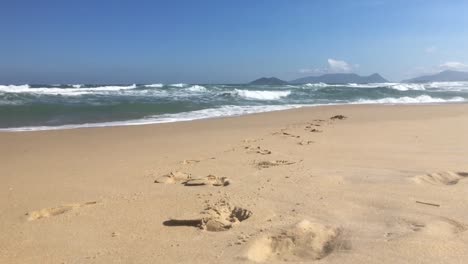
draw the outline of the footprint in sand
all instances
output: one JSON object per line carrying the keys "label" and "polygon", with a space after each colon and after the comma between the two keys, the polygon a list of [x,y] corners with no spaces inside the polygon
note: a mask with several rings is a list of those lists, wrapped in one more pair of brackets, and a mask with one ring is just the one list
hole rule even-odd
{"label": "footprint in sand", "polygon": [[285,160],[277,160],[273,161],[262,161],[255,163],[256,167],[260,169],[273,167],[278,166],[291,165],[296,163],[297,162],[293,162]]}
{"label": "footprint in sand", "polygon": [[346,116],[342,115],[337,115],[333,116],[329,119],[334,120],[343,120],[347,118]]}
{"label": "footprint in sand", "polygon": [[48,218],[54,216],[60,215],[79,208],[84,206],[93,205],[97,203],[96,201],[91,201],[93,202],[88,202],[80,204],[79,203],[69,204],[64,205],[52,208],[47,208],[35,211],[29,212],[26,214],[28,217],[28,221],[32,221],[44,218]]}
{"label": "footprint in sand", "polygon": [[283,132],[282,134],[286,136],[289,136],[295,138],[300,138],[300,136],[298,135],[291,134],[287,132]]}
{"label": "footprint in sand", "polygon": [[264,139],[262,138],[258,138],[256,139],[245,139],[241,141],[244,143],[252,143],[256,142],[261,141]]}
{"label": "footprint in sand", "polygon": [[247,259],[256,262],[263,262],[279,260],[282,261],[299,261],[320,260],[333,252],[346,249],[350,249],[350,242],[343,239],[343,230],[339,228],[324,225],[317,222],[311,222],[307,220],[303,220],[291,228],[278,230],[279,231],[261,237],[252,243],[248,249],[246,255]]}
{"label": "footprint in sand", "polygon": [[191,175],[187,173],[176,171],[160,176],[153,182],[157,183],[170,184],[179,183],[183,183],[190,179],[191,179]]}
{"label": "footprint in sand", "polygon": [[194,178],[190,179],[183,183],[186,186],[199,186],[203,185],[220,186],[226,186],[230,184],[232,182],[226,177],[218,177],[214,175],[208,175],[208,176],[201,178]]}
{"label": "footprint in sand", "polygon": [[452,219],[444,217],[440,217],[438,218],[433,220],[427,223],[426,228],[423,230],[426,235],[445,236],[449,236],[458,234],[464,232],[468,229],[468,225],[462,223]]}
{"label": "footprint in sand", "polygon": [[314,127],[319,127],[322,125],[318,124],[309,123],[305,128],[307,130],[308,129],[312,129]]}
{"label": "footprint in sand", "polygon": [[452,219],[445,217],[437,217],[424,222],[416,220],[402,218],[396,223],[392,226],[392,230],[384,235],[389,241],[397,239],[406,237],[410,235],[427,236],[452,236],[464,232],[468,229],[468,225],[462,223]]}
{"label": "footprint in sand", "polygon": [[204,185],[217,186],[227,186],[232,182],[226,177],[220,177],[213,175],[209,175],[205,177],[199,178],[192,178],[190,174],[182,172],[175,171],[168,174],[163,175],[157,178],[154,182],[156,183],[169,184],[180,183],[186,186],[200,186]]}
{"label": "footprint in sand", "polygon": [[183,160],[182,163],[184,165],[191,165],[196,164],[202,161],[193,159],[191,160]]}
{"label": "footprint in sand", "polygon": [[171,219],[164,222],[163,221],[163,225],[168,226],[190,226],[199,228],[203,230],[215,232],[226,231],[234,227],[234,226],[247,219],[252,215],[251,211],[239,207],[233,206],[226,200],[220,200],[213,205],[209,206],[202,211],[199,216],[193,218],[189,218]]}
{"label": "footprint in sand", "polygon": [[300,138],[300,136],[299,135],[295,135],[285,131],[287,130],[285,129],[281,129],[280,132],[274,132],[273,135],[280,135],[290,137],[296,138]]}
{"label": "footprint in sand", "polygon": [[182,161],[181,164],[184,165],[192,165],[197,164],[203,161],[209,160],[213,160],[217,158],[213,157],[208,157],[210,158],[198,159],[187,159]]}
{"label": "footprint in sand", "polygon": [[425,175],[420,175],[413,178],[414,181],[418,183],[427,183],[435,185],[454,185],[458,183],[461,179],[468,178],[468,172],[455,172],[447,171],[445,172],[430,173]]}
{"label": "footprint in sand", "polygon": [[308,140],[310,141],[302,141],[298,142],[298,145],[305,146],[305,145],[309,145],[315,142]]}
{"label": "footprint in sand", "polygon": [[268,155],[272,154],[272,151],[265,149],[263,149],[259,146],[256,147],[248,146],[243,147],[246,149],[248,153],[254,153],[262,155]]}

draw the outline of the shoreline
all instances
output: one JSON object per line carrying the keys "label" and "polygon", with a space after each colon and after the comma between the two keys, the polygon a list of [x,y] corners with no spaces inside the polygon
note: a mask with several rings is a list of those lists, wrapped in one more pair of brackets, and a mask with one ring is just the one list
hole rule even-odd
{"label": "shoreline", "polygon": [[[468,205],[466,201],[468,176],[468,103],[427,105],[346,105],[302,108],[233,117],[148,125],[41,131],[18,133],[0,133],[0,209],[0,263],[238,263],[275,263],[320,261],[320,263],[422,263],[429,259],[435,263],[463,263],[468,257]],[[313,241],[314,247],[300,241]],[[287,237],[297,241],[293,247]]]}
{"label": "shoreline", "polygon": [[[63,130],[97,128],[116,127],[138,126],[142,126],[164,124],[170,123],[189,122],[204,120],[229,118],[233,118],[251,115],[261,114],[274,112],[287,111],[304,108],[330,107],[339,106],[353,106],[357,105],[380,106],[417,106],[461,104],[468,104],[468,102],[462,101],[464,102],[424,103],[387,104],[367,103],[358,104],[360,103],[330,104],[306,105],[278,105],[279,107],[283,106],[287,107],[285,109],[271,110],[242,114],[238,114],[221,116],[205,117],[183,120],[184,119],[173,121],[151,121],[148,119],[137,119],[121,121],[114,121],[95,123],[69,124],[54,126],[26,126],[22,127],[0,128],[0,133],[32,132],[43,131]],[[183,112],[187,114],[192,112]]]}

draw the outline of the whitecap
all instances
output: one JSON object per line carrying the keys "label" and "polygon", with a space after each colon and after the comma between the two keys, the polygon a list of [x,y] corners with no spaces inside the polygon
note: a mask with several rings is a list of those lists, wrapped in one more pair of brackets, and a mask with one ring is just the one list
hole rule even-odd
{"label": "whitecap", "polygon": [[465,99],[461,97],[454,97],[449,99],[435,98],[432,97],[428,95],[419,95],[421,96],[413,97],[405,97],[393,98],[391,97],[373,100],[365,99],[361,99],[355,102],[352,102],[352,104],[410,104],[431,103],[440,103],[457,102],[461,102],[465,101]]}
{"label": "whitecap", "polygon": [[144,85],[145,87],[152,88],[161,88],[165,85],[164,84],[158,83],[156,84],[148,84]]}
{"label": "whitecap", "polygon": [[194,85],[188,88],[186,88],[187,91],[196,92],[203,92],[207,91],[206,87],[199,85]]}
{"label": "whitecap", "polygon": [[291,93],[291,91],[263,91],[249,90],[245,90],[235,89],[234,93],[239,96],[246,99],[252,100],[278,100],[285,97],[289,96]]}
{"label": "whitecap", "polygon": [[168,86],[181,88],[188,86],[187,84],[183,83],[178,83],[174,84],[171,84]]}
{"label": "whitecap", "polygon": [[425,85],[423,84],[405,83],[396,83],[398,84],[389,85],[388,88],[389,88],[401,91],[416,90],[425,90]]}
{"label": "whitecap", "polygon": [[104,86],[98,87],[76,88],[40,88],[42,87],[36,88],[32,88],[28,85],[0,85],[0,92],[13,93],[20,93],[39,94],[50,95],[73,96],[78,96],[88,94],[95,94],[104,93],[112,91],[128,90],[137,88],[136,84],[128,86]]}
{"label": "whitecap", "polygon": [[457,91],[467,90],[468,88],[468,82],[430,82],[432,83],[427,83],[426,86],[427,88],[434,89],[446,90]]}
{"label": "whitecap", "polygon": [[0,85],[0,92],[7,92],[22,91],[26,91],[31,87],[27,84],[23,84],[25,85]]}
{"label": "whitecap", "polygon": [[316,87],[320,88],[329,86],[328,84],[320,82],[321,83],[310,83],[304,84],[304,86],[309,87]]}

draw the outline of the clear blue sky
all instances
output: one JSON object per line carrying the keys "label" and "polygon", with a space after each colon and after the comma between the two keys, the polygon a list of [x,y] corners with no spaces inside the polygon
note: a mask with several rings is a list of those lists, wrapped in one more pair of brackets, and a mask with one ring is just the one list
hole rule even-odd
{"label": "clear blue sky", "polygon": [[360,74],[380,73],[389,80],[399,80],[416,75],[446,69],[468,69],[468,0],[346,0],[340,1],[322,0],[234,0],[167,1],[69,0],[17,0],[1,2],[0,31],[0,83],[172,83],[176,82],[199,83],[236,83],[249,81],[261,76],[276,76],[287,80],[327,72],[356,72]]}

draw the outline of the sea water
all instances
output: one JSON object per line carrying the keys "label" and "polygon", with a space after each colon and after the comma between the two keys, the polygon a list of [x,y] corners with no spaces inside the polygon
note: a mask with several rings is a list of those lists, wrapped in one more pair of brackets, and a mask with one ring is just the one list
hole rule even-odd
{"label": "sea water", "polygon": [[431,83],[411,84],[405,83],[337,84],[317,83],[313,84],[272,86],[264,85],[202,84],[158,84],[100,85],[72,84],[40,85],[0,85],[0,131],[21,131],[112,126],[164,123],[218,117],[233,116],[311,106],[345,104],[414,104],[463,102],[468,100],[468,82],[435,82]]}

